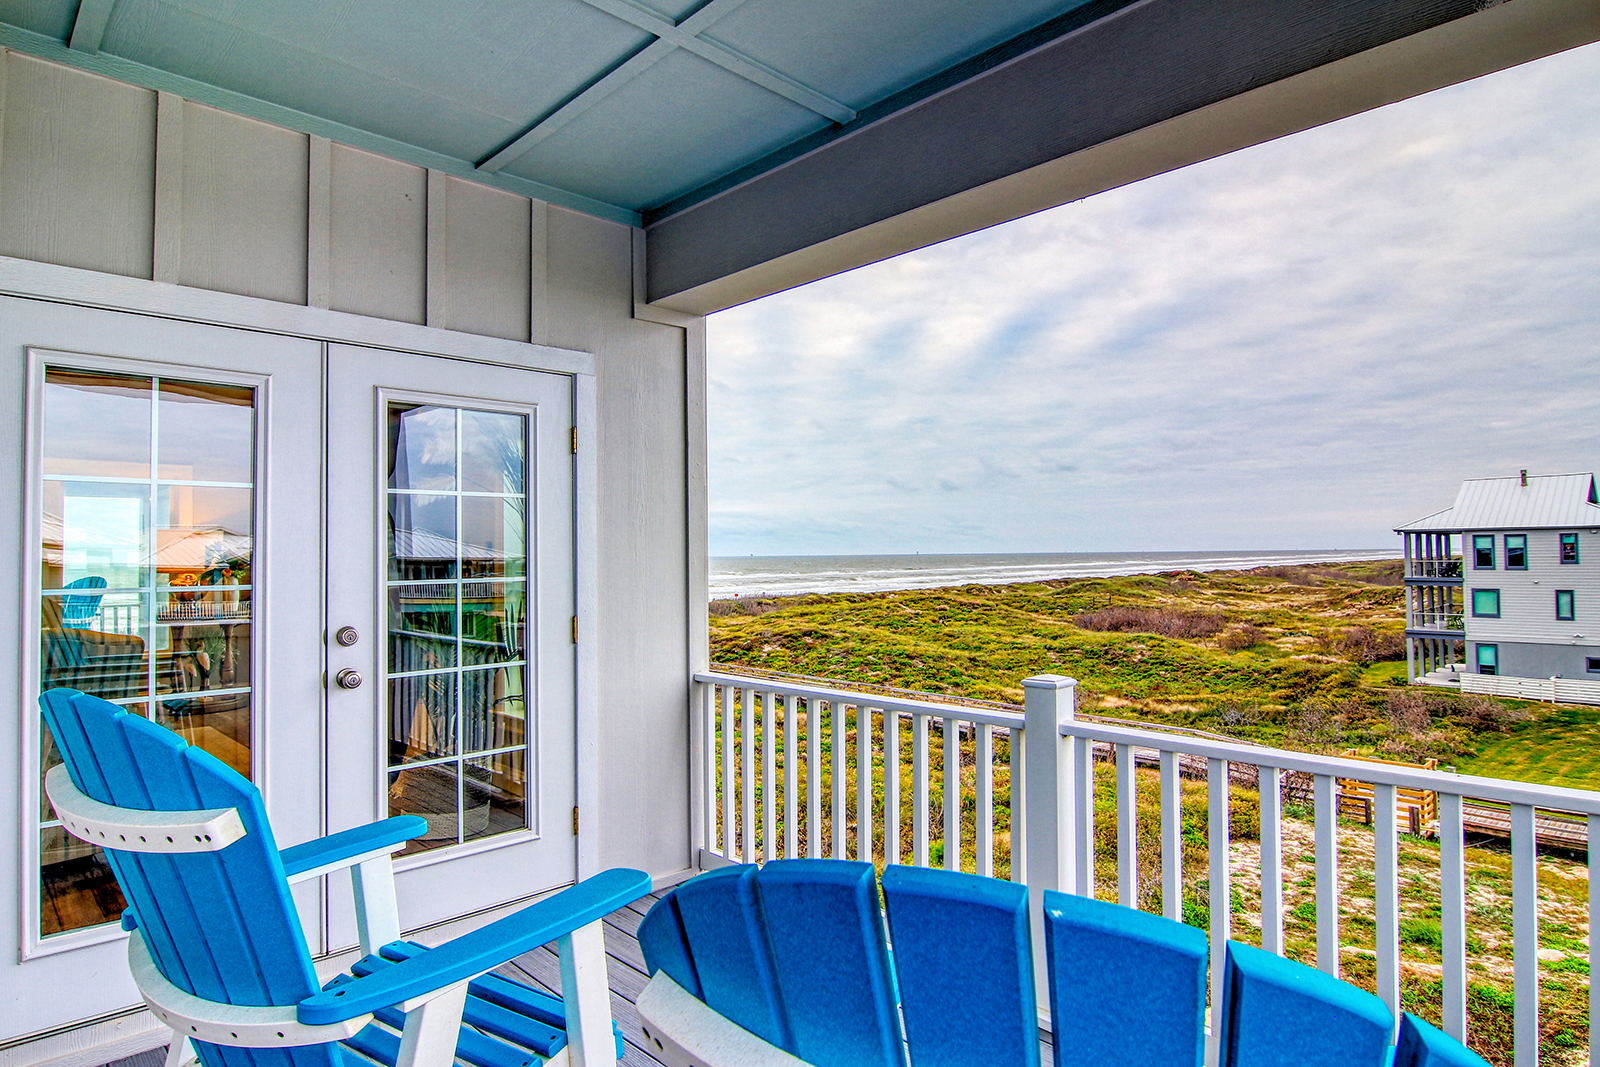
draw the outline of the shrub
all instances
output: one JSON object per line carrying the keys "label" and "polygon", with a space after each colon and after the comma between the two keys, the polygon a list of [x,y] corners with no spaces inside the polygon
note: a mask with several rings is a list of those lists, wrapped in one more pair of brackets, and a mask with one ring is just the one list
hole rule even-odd
{"label": "shrub", "polygon": [[1228,651],[1241,651],[1261,644],[1265,639],[1264,631],[1252,624],[1244,624],[1228,630],[1218,638],[1218,647]]}
{"label": "shrub", "polygon": [[1505,732],[1511,724],[1528,717],[1528,712],[1512,709],[1499,701],[1477,694],[1465,694],[1459,698],[1455,710],[1458,721],[1478,732]]}
{"label": "shrub", "polygon": [[736,615],[758,616],[779,609],[781,605],[771,600],[762,600],[752,597],[736,597],[727,599],[716,599],[709,602],[708,609],[709,615],[721,617]]}
{"label": "shrub", "polygon": [[1402,634],[1388,631],[1375,631],[1367,627],[1352,627],[1344,630],[1342,636],[1333,642],[1335,650],[1340,654],[1356,662],[1364,664],[1403,659],[1405,655],[1405,640]]}
{"label": "shrub", "polygon": [[1076,615],[1072,621],[1081,628],[1106,632],[1145,632],[1173,638],[1192,638],[1212,636],[1222,630],[1226,619],[1218,613],[1188,612],[1160,608],[1109,607]]}

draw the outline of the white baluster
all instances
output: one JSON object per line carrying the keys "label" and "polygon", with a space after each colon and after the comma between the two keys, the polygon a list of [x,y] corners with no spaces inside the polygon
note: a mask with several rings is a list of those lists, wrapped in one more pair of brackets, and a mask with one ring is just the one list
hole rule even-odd
{"label": "white baluster", "polygon": [[1336,783],[1332,775],[1314,775],[1314,811],[1316,871],[1315,884],[1317,927],[1317,962],[1319,970],[1338,978],[1340,967],[1339,928],[1338,839],[1338,813],[1335,793]]}
{"label": "white baluster", "polygon": [[884,843],[885,863],[902,863],[901,832],[902,827],[900,789],[900,740],[899,736],[900,714],[897,710],[886,709],[883,718],[884,744]]}
{"label": "white baluster", "polygon": [[946,869],[959,871],[961,867],[961,803],[962,781],[960,750],[960,727],[958,721],[946,716],[942,721],[944,748],[943,782],[944,792],[944,865]]}
{"label": "white baluster", "polygon": [[1517,1067],[1537,1067],[1539,1059],[1538,1039],[1539,989],[1538,957],[1537,868],[1535,810],[1531,804],[1511,804],[1513,910],[1514,1035],[1513,1050]]}
{"label": "white baluster", "polygon": [[1463,1043],[1467,1041],[1466,968],[1463,817],[1462,796],[1440,792],[1438,799],[1441,881],[1442,979],[1442,1018],[1444,1031]]}
{"label": "white baluster", "polygon": [[1399,982],[1397,792],[1394,784],[1374,783],[1375,885],[1374,889],[1375,915],[1376,981],[1378,993],[1398,1019],[1401,1010]]}
{"label": "white baluster", "polygon": [[1284,950],[1283,888],[1282,883],[1282,839],[1281,772],[1277,767],[1259,767],[1258,785],[1260,824],[1262,923],[1262,948],[1282,956]]}
{"label": "white baluster", "polygon": [[857,860],[872,862],[874,858],[873,779],[873,744],[872,709],[863,705],[857,708],[856,750],[857,776]]}
{"label": "white baluster", "polygon": [[993,754],[992,725],[978,723],[975,727],[974,749],[975,756],[975,872],[981,876],[992,877],[994,872],[993,811]]}
{"label": "white baluster", "polygon": [[1160,752],[1163,897],[1163,914],[1168,918],[1181,921],[1183,916],[1181,777],[1179,773],[1179,757],[1177,752],[1165,750]]}
{"label": "white baluster", "polygon": [[[1207,758],[1208,823],[1211,971],[1212,1004],[1219,1005],[1224,971],[1225,947],[1231,933],[1230,832],[1228,760]],[[1218,1061],[1220,1029],[1213,1014],[1213,1023],[1207,1043],[1207,1063],[1214,1066]]]}
{"label": "white baluster", "polygon": [[929,843],[929,765],[928,742],[928,716],[921,714],[913,714],[913,862],[916,867],[928,867]]}
{"label": "white baluster", "polygon": [[1137,820],[1137,781],[1133,746],[1118,743],[1115,747],[1118,821],[1118,901],[1124,906],[1138,908]]}

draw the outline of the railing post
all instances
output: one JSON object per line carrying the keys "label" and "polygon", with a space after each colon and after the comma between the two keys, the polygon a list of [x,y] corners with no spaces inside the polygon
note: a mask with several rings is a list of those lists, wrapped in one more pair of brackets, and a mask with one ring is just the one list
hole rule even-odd
{"label": "railing post", "polygon": [[[1070,838],[1075,816],[1071,739],[1060,736],[1060,723],[1075,719],[1076,680],[1066,676],[1042,675],[1025,679],[1025,809],[1022,814],[1033,945],[1034,969],[1039,1010],[1046,1013],[1049,1003],[1042,904],[1043,893],[1048,890],[1075,891],[1077,886]],[[1013,811],[1013,834],[1018,825]]]}

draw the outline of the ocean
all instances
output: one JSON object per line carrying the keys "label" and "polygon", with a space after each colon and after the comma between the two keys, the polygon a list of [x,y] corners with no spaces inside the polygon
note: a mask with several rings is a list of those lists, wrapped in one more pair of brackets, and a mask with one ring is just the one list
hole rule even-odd
{"label": "ocean", "polygon": [[993,585],[1076,577],[1105,577],[1179,570],[1209,571],[1341,561],[1396,559],[1400,555],[1394,550],[1338,550],[1268,551],[993,554],[925,554],[911,555],[711,557],[709,583],[711,599],[845,592],[870,592],[981,584]]}

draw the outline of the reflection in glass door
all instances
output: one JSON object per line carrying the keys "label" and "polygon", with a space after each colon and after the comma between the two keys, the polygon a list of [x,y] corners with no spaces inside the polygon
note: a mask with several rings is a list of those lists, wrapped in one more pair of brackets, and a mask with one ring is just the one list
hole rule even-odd
{"label": "reflection in glass door", "polygon": [[423,815],[430,829],[406,848],[410,852],[458,844],[528,827],[532,746],[525,696],[531,683],[527,652],[529,415],[391,401],[387,409],[387,754],[389,813]]}
{"label": "reflection in glass door", "polygon": [[[248,777],[252,771],[252,580],[256,455],[255,394],[251,387],[51,367],[44,374],[41,459],[41,636],[39,674],[42,689],[67,686],[104,697],[164,724]],[[41,936],[113,921],[125,905],[100,851],[65,834],[41,791]],[[60,762],[48,730],[41,726],[41,772]]]}

